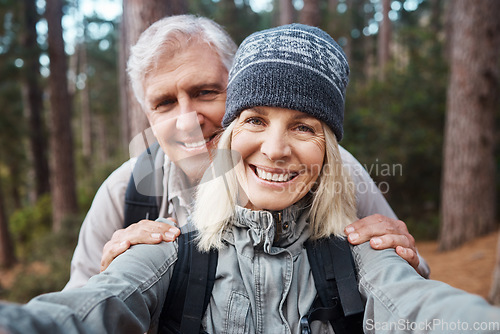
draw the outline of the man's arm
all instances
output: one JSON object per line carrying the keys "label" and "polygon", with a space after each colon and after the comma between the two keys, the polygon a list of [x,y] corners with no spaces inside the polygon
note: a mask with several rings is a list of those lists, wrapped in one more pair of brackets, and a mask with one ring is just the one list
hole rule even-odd
{"label": "man's arm", "polygon": [[84,285],[90,277],[100,272],[100,265],[103,247],[111,238],[114,232],[123,227],[124,211],[124,200],[125,192],[131,173],[131,162],[129,161],[118,168],[106,179],[97,192],[90,209],[83,223],[80,231],[79,238],[71,263],[71,274],[70,279],[64,289],[79,287]]}
{"label": "man's arm", "polygon": [[404,259],[424,277],[429,277],[430,269],[427,263],[417,252],[414,238],[408,231],[405,223],[399,220],[387,202],[385,198],[364,167],[344,148],[339,146],[342,159],[344,165],[350,173],[353,181],[356,187],[357,213],[360,219],[346,227],[345,232],[351,244],[356,245],[369,241],[371,246],[375,249],[380,249],[395,248],[398,255]]}

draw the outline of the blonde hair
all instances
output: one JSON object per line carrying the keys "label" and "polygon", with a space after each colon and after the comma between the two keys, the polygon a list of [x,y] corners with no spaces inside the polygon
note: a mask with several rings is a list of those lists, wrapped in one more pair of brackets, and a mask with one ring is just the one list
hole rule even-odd
{"label": "blonde hair", "polygon": [[[236,118],[225,130],[220,137],[217,151],[212,164],[205,174],[199,186],[193,216],[193,223],[199,232],[198,241],[198,246],[201,251],[208,251],[213,248],[220,249],[224,246],[222,239],[223,232],[230,227],[241,190],[239,186],[234,168],[240,159],[230,150],[232,133],[237,120]],[[356,204],[354,191],[355,187],[348,173],[343,166],[336,138],[333,131],[322,122],[326,140],[325,158],[322,169],[317,181],[317,185],[313,190],[312,203],[309,215],[310,224],[312,229],[311,239],[317,239],[333,235],[342,236],[345,226],[356,220]]]}

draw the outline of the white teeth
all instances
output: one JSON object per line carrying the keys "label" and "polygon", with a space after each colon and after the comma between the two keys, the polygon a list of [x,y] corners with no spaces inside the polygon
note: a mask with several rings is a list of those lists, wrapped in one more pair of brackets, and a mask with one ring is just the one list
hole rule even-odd
{"label": "white teeth", "polygon": [[188,148],[197,148],[205,145],[205,144],[210,140],[206,139],[201,141],[188,143],[187,142],[183,144]]}
{"label": "white teeth", "polygon": [[269,181],[280,182],[286,182],[290,180],[290,174],[286,173],[284,174],[270,173],[258,168],[256,168],[256,173],[259,178]]}

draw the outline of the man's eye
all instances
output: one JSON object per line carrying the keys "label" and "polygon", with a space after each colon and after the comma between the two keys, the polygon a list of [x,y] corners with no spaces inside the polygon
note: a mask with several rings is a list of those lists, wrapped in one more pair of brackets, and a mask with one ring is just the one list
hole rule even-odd
{"label": "man's eye", "polygon": [[168,107],[175,103],[175,101],[173,100],[163,100],[155,106],[154,111],[162,111],[163,108],[161,107]]}
{"label": "man's eye", "polygon": [[212,99],[216,97],[219,93],[218,91],[212,90],[202,90],[198,93],[198,97],[202,98],[203,99]]}

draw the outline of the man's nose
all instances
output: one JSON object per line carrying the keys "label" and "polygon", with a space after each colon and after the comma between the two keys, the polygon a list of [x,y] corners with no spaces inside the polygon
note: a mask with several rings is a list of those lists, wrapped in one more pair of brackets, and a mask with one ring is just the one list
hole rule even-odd
{"label": "man's nose", "polygon": [[261,145],[261,152],[271,160],[274,161],[283,160],[290,156],[292,151],[290,144],[290,140],[288,136],[281,131],[275,130],[274,131],[270,131],[265,134]]}
{"label": "man's nose", "polygon": [[187,132],[191,132],[197,129],[199,129],[202,123],[202,118],[200,114],[196,111],[192,110],[188,112],[187,110],[183,111],[177,116],[176,125],[177,130]]}

